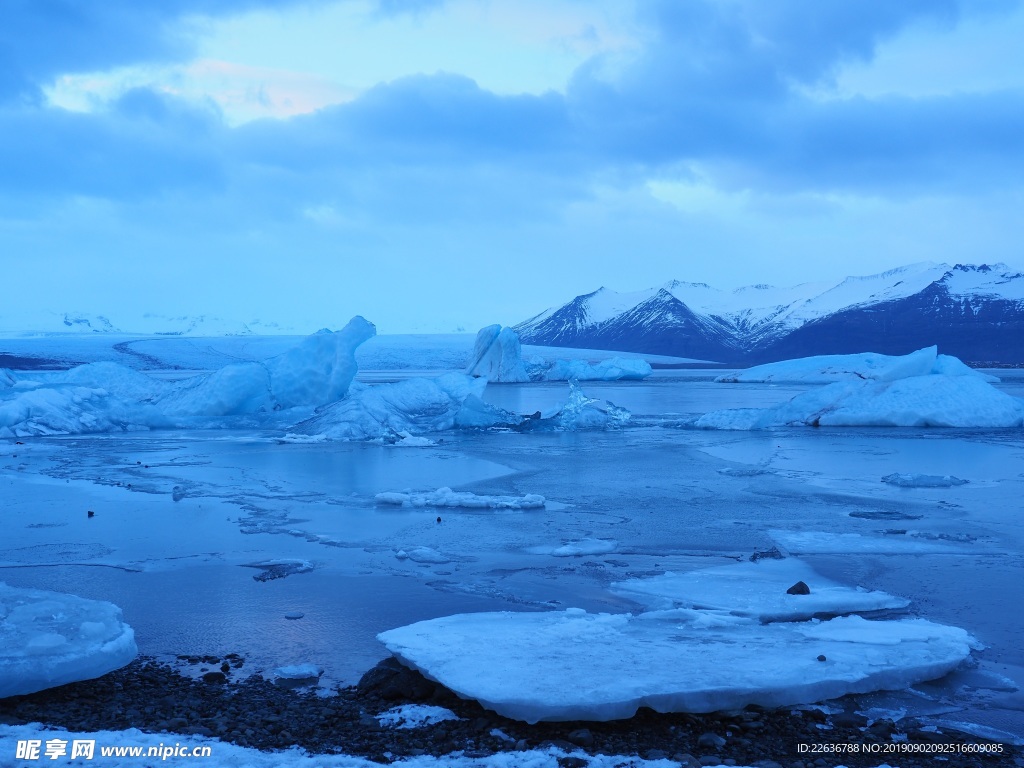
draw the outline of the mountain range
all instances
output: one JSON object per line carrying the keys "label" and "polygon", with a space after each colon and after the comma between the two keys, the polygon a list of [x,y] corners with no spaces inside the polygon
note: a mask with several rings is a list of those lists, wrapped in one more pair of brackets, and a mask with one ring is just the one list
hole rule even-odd
{"label": "mountain range", "polygon": [[1003,264],[977,265],[916,263],[868,276],[846,278],[838,282],[806,283],[788,289],[760,284],[724,292],[703,283],[672,281],[656,288],[622,294],[603,287],[544,312],[514,326],[524,344],[609,349],[667,355],[732,364],[753,364],[813,355],[870,352],[900,355],[935,343],[942,353],[954,355],[966,361],[1003,364],[1024,364],[1024,274]]}

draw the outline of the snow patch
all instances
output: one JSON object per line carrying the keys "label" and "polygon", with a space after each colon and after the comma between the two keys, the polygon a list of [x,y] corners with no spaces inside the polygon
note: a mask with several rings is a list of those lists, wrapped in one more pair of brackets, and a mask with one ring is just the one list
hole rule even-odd
{"label": "snow patch", "polygon": [[399,729],[415,729],[446,721],[461,720],[456,714],[445,708],[431,705],[413,704],[406,704],[394,707],[376,716],[381,726]]}

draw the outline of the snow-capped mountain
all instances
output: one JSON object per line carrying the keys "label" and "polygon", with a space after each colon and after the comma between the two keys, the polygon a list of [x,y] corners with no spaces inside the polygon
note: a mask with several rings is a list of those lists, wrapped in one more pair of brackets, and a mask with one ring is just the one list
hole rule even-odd
{"label": "snow-capped mountain", "polygon": [[788,289],[758,284],[724,292],[702,283],[670,282],[660,287],[632,293],[618,293],[602,287],[514,326],[524,343],[637,351],[733,363],[764,362],[811,355],[870,351],[899,355],[937,343],[941,351],[970,361],[1024,363],[1024,274],[1002,264],[974,266],[919,263],[868,276],[847,278],[836,283],[805,283]]}

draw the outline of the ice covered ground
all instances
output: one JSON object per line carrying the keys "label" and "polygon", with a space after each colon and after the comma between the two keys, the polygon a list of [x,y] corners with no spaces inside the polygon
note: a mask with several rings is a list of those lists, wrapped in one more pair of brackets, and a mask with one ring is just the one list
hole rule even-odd
{"label": "ice covered ground", "polygon": [[[55,589],[121,605],[144,654],[244,652],[254,670],[308,663],[324,668],[323,682],[352,681],[385,653],[375,634],[422,620],[469,612],[584,610],[589,614],[637,611],[637,603],[611,591],[611,584],[733,563],[774,546],[788,548],[824,577],[844,586],[860,585],[911,601],[908,615],[964,628],[988,647],[976,655],[979,667],[907,693],[862,695],[843,705],[945,717],[1024,736],[1020,686],[1024,678],[1020,618],[1005,608],[1018,586],[1024,545],[1018,511],[1024,487],[1019,467],[1024,450],[1021,430],[881,430],[861,428],[740,432],[690,429],[703,412],[747,406],[774,407],[810,388],[806,385],[714,384],[710,373],[656,373],[644,381],[585,384],[586,394],[627,408],[634,416],[611,430],[446,430],[430,435],[434,444],[411,450],[384,443],[281,442],[285,429],[178,430],[2,441],[0,475],[9,534],[0,545],[0,578],[15,586]],[[510,515],[438,513],[437,509],[377,504],[376,495],[400,489],[425,495],[443,487],[484,497],[544,496],[547,506]],[[480,403],[517,413],[550,416],[566,403],[566,384],[533,383],[484,388]],[[958,477],[971,482],[950,488],[900,487],[879,481],[892,473]],[[310,564],[272,579],[255,579],[265,571],[244,566],[275,561]],[[437,558],[395,557],[416,550],[439,553]],[[1021,386],[1013,380],[993,386],[1016,395]]]}

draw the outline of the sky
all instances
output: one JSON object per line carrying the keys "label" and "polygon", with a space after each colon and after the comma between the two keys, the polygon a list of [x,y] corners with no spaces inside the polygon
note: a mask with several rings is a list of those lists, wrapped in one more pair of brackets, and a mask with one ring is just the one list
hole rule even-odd
{"label": "sky", "polygon": [[729,289],[755,283],[786,285],[870,274],[912,262],[1024,264],[1024,2],[1015,0],[103,0],[7,0],[0,34],[0,325],[45,312],[101,313],[127,329],[143,315],[200,315],[272,323],[305,333],[362,314],[383,333],[472,331],[491,323],[513,324],[599,286],[630,292],[678,279]]}

